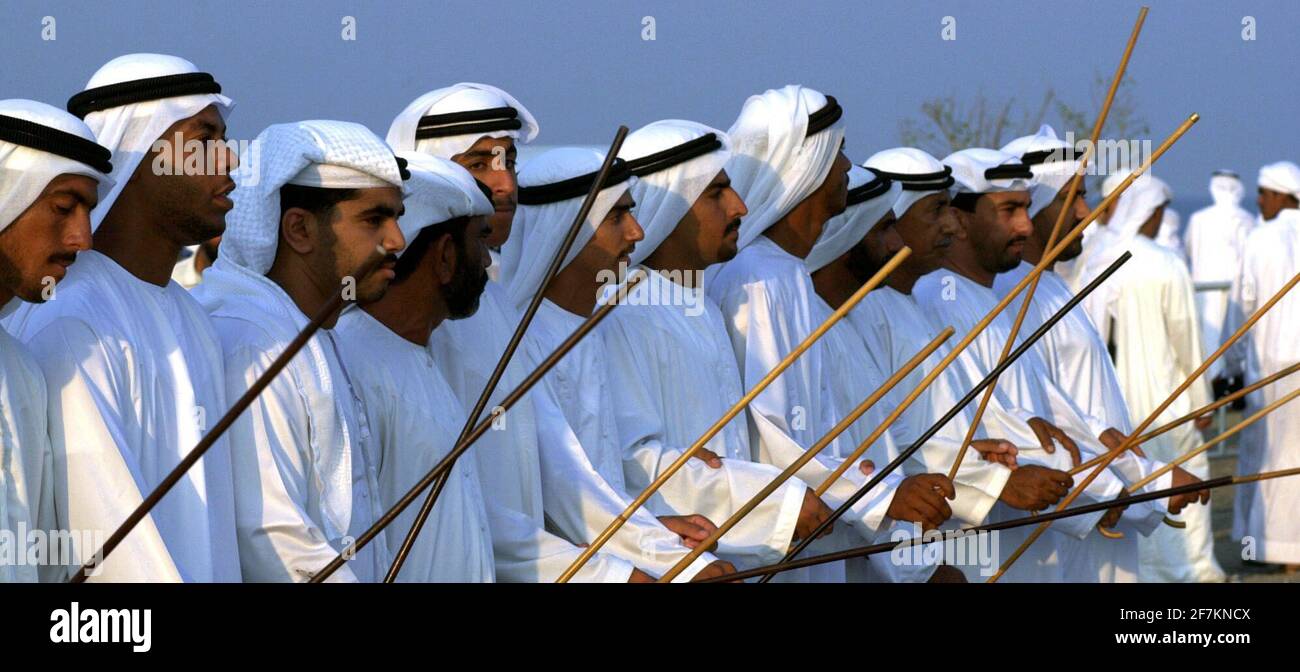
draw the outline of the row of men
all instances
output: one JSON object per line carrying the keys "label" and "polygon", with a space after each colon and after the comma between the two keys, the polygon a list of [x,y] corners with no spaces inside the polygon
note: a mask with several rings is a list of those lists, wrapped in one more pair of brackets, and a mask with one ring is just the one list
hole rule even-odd
{"label": "row of men", "polygon": [[[0,103],[5,192],[0,251],[7,305],[1,389],[7,528],[110,532],[199,440],[211,420],[247,390],[333,293],[350,288],[357,303],[329,322],[96,572],[97,580],[302,581],[345,550],[350,560],[330,580],[380,581],[416,514],[410,508],[373,543],[358,549],[351,543],[448,451],[533,295],[546,297],[490,403],[494,406],[590,315],[612,273],[629,264],[648,270],[646,280],[458,462],[398,578],[405,581],[553,581],[631,500],[905,243],[912,256],[662,488],[583,568],[576,581],[648,581],[663,575],[947,325],[968,332],[1042,249],[1073,165],[1050,132],[1024,137],[1002,151],[971,149],[940,160],[912,148],[879,152],[858,169],[844,155],[843,111],[833,97],[794,85],[749,98],[729,132],[678,120],[653,123],[631,134],[556,277],[544,277],[604,157],[597,151],[566,148],[545,152],[515,173],[516,146],[536,138],[538,123],[516,99],[495,87],[463,83],[421,95],[394,120],[385,142],[360,125],[324,120],[275,125],[263,131],[238,184],[226,173],[238,160],[222,146],[230,102],[213,78],[182,58],[138,53],[109,61],[67,105],[74,116],[29,100]],[[968,408],[858,502],[812,552],[871,543],[899,526],[950,527],[1024,515],[1053,505],[1073,486],[1069,468],[1122,442],[1132,422],[1105,341],[1083,313],[1076,313],[1003,375],[970,454],[950,481],[946,476],[974,416]],[[679,580],[709,578],[779,558],[988,372],[1011,330],[1000,317],[867,451],[867,459],[827,479],[946,351],[933,357],[683,572]],[[1207,497],[1196,493],[1059,522],[1007,575],[1012,580],[1120,581],[1139,577],[1138,542],[1166,516]],[[988,573],[989,567],[901,564],[880,557],[783,573],[783,580],[943,581]],[[157,171],[158,140],[173,137],[220,149],[217,171]],[[1106,501],[1162,464],[1135,451],[1120,458],[1085,490],[1085,501]],[[222,234],[218,257],[192,295],[168,279],[179,250]],[[1069,291],[1045,280],[1034,300],[1031,322],[1049,315]],[[58,580],[66,564],[6,567],[6,578]],[[379,272],[351,277],[377,246],[389,254]],[[1196,475],[1175,468],[1147,488],[1196,482]],[[1097,525],[1138,532],[1117,541],[1100,536]],[[1195,367],[1199,344],[1174,358]],[[1024,534],[1008,531],[1000,544],[1007,553]],[[1184,568],[1195,553],[1184,551],[1170,562]]]}

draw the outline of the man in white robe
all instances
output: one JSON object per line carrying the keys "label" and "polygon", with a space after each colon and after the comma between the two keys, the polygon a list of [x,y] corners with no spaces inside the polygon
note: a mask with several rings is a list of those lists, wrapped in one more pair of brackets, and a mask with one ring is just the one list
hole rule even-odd
{"label": "man in white robe", "polygon": [[[545,295],[520,347],[534,363],[548,356],[591,315],[604,286],[614,280],[619,262],[625,262],[643,232],[631,212],[634,203],[628,191],[632,179],[622,161],[617,159],[604,188],[600,190],[556,276],[544,287],[545,274],[602,163],[603,155],[591,149],[559,148],[535,157],[520,174],[519,208],[511,235],[502,251],[502,275],[507,279],[506,296],[521,311],[540,290]],[[548,498],[552,488],[565,487],[578,497],[578,505],[561,508],[567,517],[551,521],[571,540],[586,543],[595,537],[589,530],[605,528],[638,493],[627,484],[614,407],[627,402],[608,380],[603,343],[597,334],[580,340],[541,381],[577,441],[542,438],[541,457]],[[652,501],[637,511],[603,548],[660,577],[717,528],[711,520],[694,513],[681,515]],[[731,564],[705,552],[675,580],[718,576],[735,571]],[[599,490],[591,487],[593,471],[599,478]],[[549,410],[538,407],[539,419]]]}
{"label": "man in white robe", "polygon": [[[1076,307],[1041,338],[1035,348],[1045,364],[1054,384],[1068,395],[1082,411],[1124,434],[1132,432],[1132,422],[1106,342],[1095,328],[1082,307]],[[1068,183],[1078,170],[1078,161],[1072,147],[1058,138],[1050,126],[1045,126],[1035,135],[1018,138],[1002,148],[1003,152],[1018,156],[1033,172],[1034,179],[1028,211],[1033,227],[1023,244],[1023,260],[1014,270],[997,274],[993,286],[998,295],[1005,295],[1033,269],[1046,250],[1047,241],[1063,207]],[[1031,333],[1073,297],[1064,280],[1050,267],[1042,273],[1021,333]],[[1138,546],[1136,534],[1126,534],[1124,539],[1096,542],[1113,548],[1113,561],[1108,564],[1111,573],[1102,581],[1131,582],[1138,580]],[[1081,184],[1072,209],[1064,218],[1058,240],[1075,227],[1088,213],[1086,193]],[[1077,238],[1051,266],[1077,258],[1082,248],[1081,240]],[[1023,300],[1023,292],[1007,309],[1008,314],[1016,315]],[[1147,488],[1154,489],[1172,481],[1172,476]],[[1133,527],[1121,523],[1120,530],[1127,533]]]}
{"label": "man in white robe", "polygon": [[[1300,271],[1300,168],[1288,161],[1265,165],[1259,172],[1259,211],[1265,221],[1247,236],[1240,271],[1234,285],[1225,335],[1231,332]],[[1255,561],[1284,564],[1291,573],[1300,568],[1300,522],[1295,514],[1300,508],[1300,488],[1284,479],[1241,485],[1235,494],[1233,536],[1253,545]],[[1300,338],[1296,338],[1300,321],[1300,301],[1293,290],[1260,319],[1231,352],[1227,374],[1243,375],[1247,385],[1300,361]],[[1300,466],[1300,409],[1292,402],[1277,409],[1243,432],[1237,467],[1239,475]],[[1293,375],[1249,395],[1246,413],[1251,413],[1300,387],[1300,381]]]}
{"label": "man in white robe", "polygon": [[[268,126],[255,140],[257,162],[241,168],[234,210],[216,262],[194,293],[212,317],[226,365],[225,385],[228,398],[238,398],[253,384],[336,291],[344,291],[363,304],[381,297],[393,275],[394,254],[406,244],[396,222],[402,207],[402,178],[397,159],[383,141],[362,126],[346,122],[309,121]],[[341,552],[348,551],[353,557],[328,580],[344,582],[381,580],[389,565],[386,544],[374,542],[357,551],[351,542],[383,513],[385,504],[379,496],[376,437],[367,423],[364,401],[340,352],[330,318],[231,427],[240,558],[245,580],[260,581],[305,581]],[[380,247],[391,255],[378,270],[361,279],[352,275]]]}
{"label": "man in white robe", "polygon": [[[564,470],[544,479],[538,443],[545,438],[565,445],[576,438],[542,385],[504,414],[471,450],[491,517],[497,579],[514,582],[551,582],[558,578],[583,550],[545,527],[548,509],[554,519],[583,519],[573,512],[581,507],[583,489],[564,482]],[[517,202],[516,143],[529,143],[538,133],[537,122],[521,103],[504,91],[486,84],[463,83],[424,93],[399,114],[390,127],[387,143],[401,153],[415,151],[458,163],[492,191],[491,240],[507,241]],[[473,409],[517,326],[521,315],[507,300],[499,276],[499,254],[489,246],[492,257],[488,283],[472,316],[443,322],[432,334],[428,344],[433,360],[465,409]],[[574,578],[575,582],[620,582],[652,579],[645,572],[635,571],[631,562],[603,552],[592,558]],[[484,411],[490,411],[533,370],[526,353],[516,351]],[[584,484],[587,495],[615,507],[609,492],[594,474]],[[593,519],[583,538],[594,538],[604,526]]]}
{"label": "man in white robe", "polygon": [[[1121,196],[1108,224],[1117,240],[1099,254],[1098,263],[1108,263],[1126,250],[1133,255],[1129,262],[1087,300],[1090,314],[1097,315],[1114,348],[1116,375],[1134,418],[1145,418],[1204,361],[1199,322],[1195,313],[1194,292],[1189,272],[1180,257],[1155,241],[1171,192],[1161,180],[1144,174]],[[1162,526],[1140,541],[1140,582],[1221,582],[1225,577],[1214,558],[1209,506],[1194,506],[1181,511],[1185,530]],[[1202,438],[1198,430],[1208,426],[1209,417],[1179,427],[1146,443],[1142,448],[1152,459],[1169,462],[1200,445]],[[1203,374],[1155,420],[1156,425],[1174,420],[1211,401],[1210,382]],[[1209,477],[1209,457],[1203,453],[1185,463],[1187,471],[1202,479]],[[1181,475],[1175,470],[1173,485],[1180,485]]]}
{"label": "man in white robe", "polygon": [[[14,99],[0,101],[0,319],[24,302],[42,303],[54,297],[54,283],[62,279],[78,253],[91,249],[90,212],[111,184],[111,151],[96,144],[93,132],[74,116],[40,102]],[[51,539],[67,524],[56,512],[54,469],[66,466],[66,453],[60,445],[57,458],[49,439],[46,383],[40,368],[22,344],[0,327],[0,533],[6,537],[0,550],[0,583],[62,580],[66,569],[61,563],[68,559],[47,555],[56,552],[56,544],[42,550],[29,546],[29,533],[39,531]]]}
{"label": "man in white robe", "polygon": [[[818,239],[827,220],[845,209],[849,163],[841,150],[844,139],[841,108],[834,98],[796,84],[749,97],[729,132],[735,153],[725,167],[734,187],[750,210],[740,227],[737,256],[706,281],[706,291],[721,309],[746,389],[752,387],[821,324],[814,309],[815,290],[804,261]],[[825,344],[815,344],[750,404],[751,445],[755,458],[784,469],[833,428],[853,408],[839,409],[826,383],[835,363],[827,360]],[[844,515],[845,528],[811,545],[806,552],[810,555],[873,539],[892,524],[889,512],[897,495],[900,502],[922,500],[938,519],[947,519],[949,512],[942,493],[926,485],[901,489],[905,475],[891,472]],[[852,450],[842,436],[796,473],[809,484],[822,484]],[[868,482],[871,462],[847,469],[824,494],[826,501],[837,507]],[[843,563],[816,566],[810,577],[811,581],[845,581]]]}
{"label": "man in white robe", "polygon": [[[723,167],[731,155],[729,140],[724,132],[689,121],[657,121],[628,135],[621,154],[638,180],[630,189],[645,236],[632,253],[631,264],[644,265],[645,278],[599,328],[604,340],[609,388],[621,391],[613,405],[629,492],[643,490],[742,397],[739,376],[719,311],[699,286],[705,267],[732,258],[744,205],[731,187]],[[727,519],[779,474],[779,469],[753,461],[745,417],[742,411],[655,494],[656,506],[679,512],[697,512],[716,522]],[[793,540],[810,532],[832,513],[804,484],[795,479],[783,485],[721,538],[719,553],[740,563],[767,564],[781,560]]]}
{"label": "man in white robe", "polygon": [[[1193,281],[1197,283],[1230,283],[1235,280],[1240,267],[1246,238],[1254,226],[1254,217],[1240,205],[1244,194],[1244,188],[1239,177],[1230,171],[1216,171],[1210,179],[1209,190],[1214,203],[1193,213],[1188,222],[1184,239]],[[1226,290],[1196,291],[1196,305],[1201,327],[1203,348],[1215,349],[1223,340],[1223,332],[1230,292]],[[1205,374],[1212,380],[1221,377],[1225,362],[1220,358]]]}
{"label": "man in white robe", "polygon": [[[180,249],[222,233],[234,184],[227,172],[236,160],[224,142],[225,118],[233,105],[213,79],[182,58],[154,54],[131,54],[114,59],[99,69],[68,105],[112,152],[114,185],[92,211],[93,250],[82,254],[58,291],[58,300],[23,308],[10,318],[10,331],[27,343],[49,383],[50,441],[69,450],[66,466],[56,467],[58,507],[66,506],[69,528],[110,534],[201,439],[208,428],[228,408],[220,346],[202,307],[169,276]],[[240,574],[236,549],[229,442],[223,436],[129,535],[93,578],[110,581],[239,581]]]}
{"label": "man in white robe", "polygon": [[[344,361],[353,374],[352,382],[363,401],[369,428],[376,438],[380,500],[387,504],[396,501],[452,449],[466,414],[433,362],[427,346],[431,332],[445,319],[460,319],[472,313],[486,279],[487,249],[482,241],[490,230],[485,219],[494,212],[490,201],[467,171],[450,161],[410,152],[405,158],[411,177],[407,182],[401,228],[408,245],[400,254],[393,281],[380,299],[343,312],[336,329]],[[459,459],[396,579],[405,582],[493,582],[494,574],[492,538],[474,459]],[[382,532],[390,554],[396,554],[419,509],[411,506]]]}
{"label": "man in white robe", "polygon": [[[1030,171],[1013,156],[994,150],[970,149],[944,159],[958,177],[959,193],[954,203],[967,234],[955,242],[947,266],[950,272],[934,273],[917,283],[919,302],[968,328],[995,304],[997,296],[992,290],[995,275],[1018,267],[1024,244],[1034,230],[1028,216]],[[1006,393],[1016,406],[1031,411],[1064,431],[1076,446],[1076,458],[1086,460],[1105,452],[1123,438],[1117,429],[1080,409],[1070,396],[1052,382],[1048,368],[1037,350],[1028,351],[998,379],[998,389]],[[1066,581],[1097,581],[1132,575],[1132,563],[1116,566],[1132,555],[1122,552],[1127,543],[1115,544],[1095,532],[1079,536],[1081,544],[1070,543],[1062,548]],[[1116,496],[1123,485],[1143,477],[1159,466],[1128,452],[1114,461],[1086,491],[1095,501]],[[1013,316],[1003,311],[975,342],[973,351],[986,371],[995,366],[1009,334]],[[1121,512],[1145,534],[1164,513],[1149,503],[1125,509]],[[1185,472],[1176,471],[1169,475],[1176,486],[1191,481]],[[1111,527],[1121,520],[1113,513],[1102,521],[1104,526]],[[1178,510],[1187,498],[1174,498],[1170,508]]]}

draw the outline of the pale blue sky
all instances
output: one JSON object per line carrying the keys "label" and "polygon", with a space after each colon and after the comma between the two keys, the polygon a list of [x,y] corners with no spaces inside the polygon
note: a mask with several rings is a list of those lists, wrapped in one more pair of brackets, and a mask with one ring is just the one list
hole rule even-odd
{"label": "pale blue sky", "polygon": [[[215,75],[238,106],[230,121],[231,138],[250,138],[269,123],[309,118],[358,120],[383,135],[393,115],[423,91],[460,80],[500,84],[525,102],[540,120],[543,144],[604,144],[620,122],[634,127],[656,119],[676,116],[727,128],[747,95],[787,83],[803,83],[835,95],[845,107],[850,156],[857,161],[899,141],[899,119],[917,114],[921,101],[941,95],[1011,97],[1035,105],[1049,86],[1074,104],[1088,104],[1092,74],[1113,71],[1140,4],[1126,1],[1048,2],[647,1],[637,0],[370,2],[347,0],[304,2],[197,1],[181,3],[135,0],[96,2],[0,0],[0,98],[27,97],[61,105],[104,61],[126,52],[153,51],[182,55]],[[1241,171],[1252,191],[1258,165],[1282,158],[1300,159],[1300,99],[1295,70],[1300,61],[1300,3],[1284,0],[1209,3],[1155,0],[1129,70],[1139,85],[1135,98],[1157,141],[1193,110],[1204,118],[1157,170],[1178,190],[1180,201],[1202,201],[1209,171],[1223,166]],[[343,16],[356,17],[357,41],[340,39]],[[956,18],[957,40],[940,39],[945,15]],[[41,40],[44,16],[56,18],[57,40]],[[656,40],[642,41],[643,16],[656,19]],[[1256,40],[1242,40],[1242,17],[1255,17]]]}

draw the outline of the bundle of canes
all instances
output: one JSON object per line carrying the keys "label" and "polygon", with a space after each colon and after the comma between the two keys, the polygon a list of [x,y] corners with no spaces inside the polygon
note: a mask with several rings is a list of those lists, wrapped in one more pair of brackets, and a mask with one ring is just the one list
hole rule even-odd
{"label": "bundle of canes", "polygon": [[[1142,435],[1137,441],[1139,445],[1145,443],[1174,429],[1190,421],[1212,412],[1234,401],[1300,370],[1300,363],[1292,365],[1254,383],[1221,398],[1203,407],[1199,408]],[[1070,471],[1071,475],[1076,475],[1099,464],[1106,457],[1103,453],[1075,467]],[[1226,432],[1221,437],[1225,439],[1231,435]],[[1235,429],[1228,432],[1235,433]]]}
{"label": "bundle of canes", "polygon": [[[1126,252],[1118,258],[1102,273],[1078,293],[1039,327],[1014,351],[937,421],[895,458],[878,474],[838,507],[827,520],[786,554],[783,561],[792,560],[801,552],[825,529],[846,512],[888,474],[898,468],[954,417],[982,391],[996,381],[998,375],[1026,352],[1067,314],[1123,265],[1132,255]],[[855,460],[887,429],[960,353],[998,311],[991,313],[951,352],[939,363],[886,419],[855,450],[850,457]],[[818,488],[823,492],[844,469],[839,469]],[[767,583],[775,574],[768,574],[760,582]]]}
{"label": "bundle of canes", "polygon": [[[337,314],[349,299],[341,289],[332,295],[284,350],[227,411],[209,431],[138,505],[127,518],[109,537],[98,551],[71,576],[70,583],[83,583],[139,522],[143,519],[204,455],[301,350],[323,325]],[[354,274],[345,278],[344,287],[353,286],[371,274],[389,255],[382,247],[377,247],[361,265]]]}
{"label": "bundle of canes", "polygon": [[[1300,467],[1240,476],[1226,476],[1202,482],[1123,497],[1112,501],[1095,503],[942,533],[942,541],[946,542],[982,532],[990,532],[1043,523],[1049,523],[1060,519],[1103,511],[1116,506],[1125,506],[1203,490],[1300,475]],[[785,571],[899,550],[914,546],[940,542],[939,538],[922,536],[854,548],[750,569],[720,577],[701,580],[700,583],[734,582],[758,576],[769,575]]]}
{"label": "bundle of canes", "polygon": [[[479,420],[537,311],[551,281],[559,271],[563,261],[573,244],[615,162],[618,153],[629,131],[626,126],[620,126],[599,170],[571,226],[546,271],[541,284],[530,302],[474,406],[469,413],[457,441],[463,441]],[[445,485],[450,476],[450,468],[439,477],[418,512],[415,520],[405,536],[384,579],[385,584],[394,582]]]}
{"label": "bundle of canes", "polygon": [[[1278,302],[1300,281],[1300,273],[1292,278],[1248,319],[1212,354],[1199,366],[1159,405],[1155,408],[1127,439],[1105,454],[1103,459],[1084,480],[1071,491],[1059,505],[1058,509],[1067,507],[1080,496],[1086,487],[1116,458],[1137,444],[1137,439],[1174,400],[1180,395],[1232,346],[1240,339]],[[1038,526],[987,582],[996,582],[1006,571],[1046,529],[1047,524]]]}
{"label": "bundle of canes", "polygon": [[[638,509],[728,424],[802,355],[837,323],[871,291],[880,285],[888,275],[911,254],[910,248],[904,247],[821,324],[736,402],[671,464],[667,467],[591,542],[558,579],[556,583],[564,583],[570,580],[601,547],[625,524]],[[706,549],[712,545],[711,541],[700,545]]]}
{"label": "bundle of canes", "polygon": [[[1153,152],[1141,166],[1129,175],[1054,247],[1046,251],[1036,266],[1014,287],[973,328],[936,367],[940,369],[946,368],[1002,310],[1012,302],[1029,283],[1046,269],[1097,217],[1114,203],[1138,177],[1147,171],[1180,138],[1200,119],[1198,115],[1192,114]],[[916,441],[882,470],[877,471],[869,481],[841,505],[818,527],[819,531],[828,527],[904,461],[958,413],[993,379],[1009,366],[1010,360],[1005,360],[990,372],[989,376],[951,409]],[[806,539],[787,554],[786,559],[791,559],[809,545]],[[816,533],[808,536],[815,539]]]}
{"label": "bundle of canes", "polygon": [[[1091,133],[1089,147],[1080,160],[1075,176],[1071,179],[1062,205],[1044,248],[1051,249],[1060,234],[1067,214],[1071,212],[1087,163],[1099,141],[1101,133],[1144,22],[1148,8],[1142,7],[1115,73]],[[971,424],[948,474],[950,480],[955,479],[994,392],[996,383],[986,390],[976,410]],[[1010,330],[999,359],[1004,360],[1011,350],[1029,310],[1041,276],[1037,274],[1029,285]]]}

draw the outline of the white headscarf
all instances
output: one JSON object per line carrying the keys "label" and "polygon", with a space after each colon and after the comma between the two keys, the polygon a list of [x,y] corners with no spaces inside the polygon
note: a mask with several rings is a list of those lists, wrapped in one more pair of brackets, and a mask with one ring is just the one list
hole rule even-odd
{"label": "white headscarf", "polygon": [[238,186],[231,195],[235,205],[227,218],[228,224],[220,246],[217,265],[223,261],[243,267],[263,276],[273,264],[278,243],[280,224],[280,187],[291,182],[331,188],[362,188],[403,185],[396,158],[385,143],[362,125],[348,122],[315,120],[272,125],[257,136],[251,152],[255,159],[242,164],[233,174]]}
{"label": "white headscarf", "polygon": [[[83,162],[28,146],[0,139],[0,233],[6,228],[34,203],[52,180],[63,174],[81,175],[97,180],[99,196],[103,198],[114,182],[109,177]],[[22,120],[79,137],[90,142],[95,142],[95,136],[86,125],[71,114],[40,102],[18,99],[0,100],[0,115]]]}
{"label": "white headscarf", "polygon": [[1220,171],[1211,176],[1209,190],[1215,206],[1233,208],[1239,207],[1244,195],[1244,187],[1239,177],[1232,173],[1225,171]]}
{"label": "white headscarf", "polygon": [[955,181],[953,192],[958,193],[971,193],[978,194],[1011,191],[1028,191],[1032,186],[1032,178],[1018,177],[989,179],[986,175],[986,171],[999,166],[1009,165],[1022,166],[1018,156],[987,148],[968,148],[951,154],[943,159],[943,164],[953,169],[952,175]]}
{"label": "white headscarf", "polygon": [[1054,129],[1049,124],[1043,124],[1036,134],[1016,138],[1002,147],[1000,151],[1019,157],[1023,160],[1026,154],[1042,152],[1053,152],[1045,161],[1032,163],[1031,168],[1035,178],[1035,183],[1031,190],[1031,205],[1029,209],[1029,217],[1034,217],[1051,203],[1079,169],[1081,154],[1076,152],[1074,147],[1058,137]]}
{"label": "white headscarf", "polygon": [[[511,235],[503,247],[501,261],[502,268],[501,277],[506,279],[508,297],[516,307],[523,309],[541,287],[545,273],[581,207],[584,195],[539,205],[520,205],[516,212]],[[604,160],[603,152],[582,148],[564,147],[547,151],[530,160],[519,173],[519,184],[521,189],[555,183],[598,171]],[[565,268],[592,238],[597,228],[616,203],[636,180],[631,178],[599,191],[592,208],[560,267]]]}
{"label": "white headscarf", "polygon": [[[1140,228],[1160,206],[1167,204],[1172,200],[1172,191],[1165,182],[1148,173],[1144,173],[1136,179],[1117,201],[1114,212],[1107,224],[1112,233],[1118,236],[1118,244],[1123,244],[1137,235]],[[1119,178],[1121,182],[1128,175],[1124,175]]]}
{"label": "white headscarf", "polygon": [[[876,152],[862,164],[866,167],[896,175],[925,175],[942,172],[949,170],[936,158],[921,149],[900,147]],[[892,208],[897,217],[902,218],[913,205],[930,195],[948,191],[948,187],[936,188],[908,189],[905,184]]]}
{"label": "white headscarf", "polygon": [[[99,143],[112,151],[113,178],[116,183],[91,214],[92,232],[98,227],[152,145],[172,124],[197,114],[210,105],[215,105],[224,120],[234,107],[234,102],[222,94],[195,94],[139,102],[92,112],[86,115],[84,122],[94,133]],[[178,57],[158,54],[138,53],[118,57],[105,64],[87,82],[85,90],[126,82],[170,75],[196,73],[200,71],[193,63]]]}
{"label": "white headscarf", "polygon": [[408,246],[423,228],[465,216],[491,215],[494,211],[493,204],[482,191],[470,173],[455,162],[414,151],[397,152],[407,163],[411,176],[406,183],[405,212],[399,220],[399,224]]}
{"label": "white headscarf", "polygon": [[734,188],[746,203],[749,213],[742,223],[737,244],[742,248],[751,242],[822,185],[838,157],[845,133],[842,118],[808,138],[809,116],[827,107],[829,98],[818,91],[797,85],[788,85],[747,99],[738,118],[729,130],[733,154],[726,167]]}
{"label": "white headscarf", "polygon": [[[859,203],[851,203],[843,213],[832,218],[827,222],[820,237],[805,260],[805,265],[810,273],[817,271],[841,256],[861,241],[876,223],[889,212],[902,190],[900,183],[891,181],[886,190]],[[852,191],[873,181],[876,176],[867,169],[854,165],[849,172],[850,201],[854,200]]]}
{"label": "white headscarf", "polygon": [[[539,133],[538,124],[530,112],[508,93],[491,85],[472,83],[460,83],[429,92],[419,97],[407,106],[393,121],[387,135],[387,142],[397,151],[411,150],[448,159],[467,150],[482,137],[500,138],[509,137],[520,143],[530,143]],[[517,110],[521,128],[517,130],[499,130],[416,140],[416,133],[423,116],[492,109],[508,106]]]}
{"label": "white headscarf", "polygon": [[731,158],[730,139],[725,132],[698,123],[680,120],[663,120],[654,122],[628,135],[621,149],[620,157],[630,162],[667,150],[712,133],[720,143],[721,147],[664,169],[640,176],[631,190],[636,206],[636,217],[644,232],[644,239],[638,243],[631,257],[632,264],[641,264],[668,237],[707,187]]}
{"label": "white headscarf", "polygon": [[1290,194],[1300,200],[1300,167],[1289,161],[1280,161],[1261,167],[1257,183],[1259,187],[1281,193]]}

